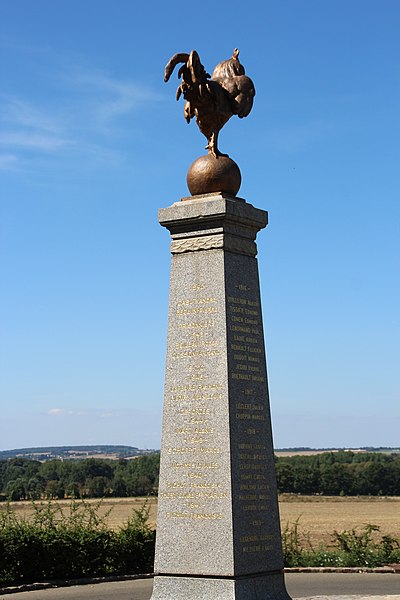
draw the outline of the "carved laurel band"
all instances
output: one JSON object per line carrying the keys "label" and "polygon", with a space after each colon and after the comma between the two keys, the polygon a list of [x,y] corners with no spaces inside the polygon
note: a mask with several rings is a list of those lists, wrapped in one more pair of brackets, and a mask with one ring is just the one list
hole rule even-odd
{"label": "carved laurel band", "polygon": [[224,248],[225,250],[239,254],[243,254],[255,257],[257,253],[257,248],[255,242],[227,234],[216,234],[218,235],[205,236],[175,240],[171,241],[171,253],[174,254]]}

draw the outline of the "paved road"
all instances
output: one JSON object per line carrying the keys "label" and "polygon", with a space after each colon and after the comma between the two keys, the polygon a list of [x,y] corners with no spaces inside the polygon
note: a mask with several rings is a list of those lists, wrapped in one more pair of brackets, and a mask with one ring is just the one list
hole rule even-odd
{"label": "paved road", "polygon": [[[358,574],[349,573],[345,574],[333,573],[290,573],[285,576],[288,592],[294,598],[307,598],[315,596],[338,596],[347,597],[356,595],[360,597],[373,596],[391,596],[386,600],[400,600],[400,575],[394,574],[376,574],[372,573]],[[93,585],[87,585],[16,593],[8,596],[9,600],[109,600],[113,598],[120,600],[149,600],[152,591],[153,579],[148,579],[130,581],[102,583]]]}

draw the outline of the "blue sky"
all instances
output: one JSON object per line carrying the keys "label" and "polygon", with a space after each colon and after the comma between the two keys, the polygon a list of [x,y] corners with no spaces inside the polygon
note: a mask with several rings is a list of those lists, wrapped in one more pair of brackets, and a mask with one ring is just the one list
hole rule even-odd
{"label": "blue sky", "polygon": [[400,446],[399,208],[400,4],[397,0],[285,0],[202,2],[200,8],[177,1],[141,3],[125,0],[0,0],[0,231],[1,399],[0,449],[45,445],[117,443],[157,449],[160,443],[170,257],[168,234],[157,223],[157,210],[187,195],[185,180],[188,167],[203,151],[205,140],[194,123],[185,125],[182,102],[174,102],[176,80],[163,84],[163,68],[172,54],[197,49],[208,71],[239,47],[240,57],[257,90],[253,111],[246,120],[231,119],[220,135],[220,147],[239,163],[243,179],[240,195],[255,206],[269,210],[270,224],[259,236],[259,258],[275,446]]}

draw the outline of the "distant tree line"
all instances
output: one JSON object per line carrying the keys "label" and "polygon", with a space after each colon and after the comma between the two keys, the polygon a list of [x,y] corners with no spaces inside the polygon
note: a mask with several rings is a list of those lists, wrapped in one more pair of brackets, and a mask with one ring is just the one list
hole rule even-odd
{"label": "distant tree line", "polygon": [[369,495],[400,496],[400,454],[369,453],[358,453],[350,451],[338,451],[306,456],[279,457],[276,461],[276,468],[279,493],[317,494],[332,495]]}
{"label": "distant tree line", "polygon": [[27,499],[37,500],[44,499],[85,498],[144,496],[158,493],[159,453],[154,453],[129,460],[121,459],[117,460],[95,459],[65,460],[55,459],[42,462],[24,458],[16,458],[5,460],[0,460],[0,499],[13,501]]}
{"label": "distant tree line", "polygon": [[125,458],[140,455],[148,454],[149,452],[145,450],[141,450],[136,447],[120,445],[83,445],[79,446],[54,446],[22,448],[18,449],[0,451],[0,459],[19,458],[29,458],[33,460],[47,460],[57,458],[65,459],[76,458],[84,458],[97,457],[96,454],[109,455],[112,456],[102,458]]}
{"label": "distant tree line", "polygon": [[[24,458],[0,460],[0,496],[1,500],[86,498],[145,496],[158,493],[159,453],[155,453],[128,460],[123,459],[115,460],[98,459],[64,460],[55,459],[42,462]],[[400,454],[358,453],[350,451],[341,451],[305,456],[276,457],[276,468],[279,493],[339,495],[371,495],[400,496]]]}

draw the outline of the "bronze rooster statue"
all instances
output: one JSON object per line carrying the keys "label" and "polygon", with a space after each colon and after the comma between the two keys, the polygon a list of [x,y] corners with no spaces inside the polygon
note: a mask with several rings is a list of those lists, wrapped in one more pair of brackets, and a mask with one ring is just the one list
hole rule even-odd
{"label": "bronze rooster statue", "polygon": [[164,81],[168,82],[177,64],[183,63],[178,72],[178,77],[182,79],[176,94],[177,101],[182,94],[186,101],[184,108],[184,116],[188,124],[194,116],[200,130],[207,139],[208,143],[206,148],[214,157],[227,156],[221,153],[218,148],[218,138],[219,132],[232,115],[237,115],[241,118],[246,117],[251,111],[255,94],[255,89],[252,80],[245,75],[245,70],[239,59],[239,50],[235,49],[231,58],[220,63],[216,66],[211,77],[206,71],[200,60],[198,53],[194,50],[189,53],[177,53],[170,60],[165,68]]}

